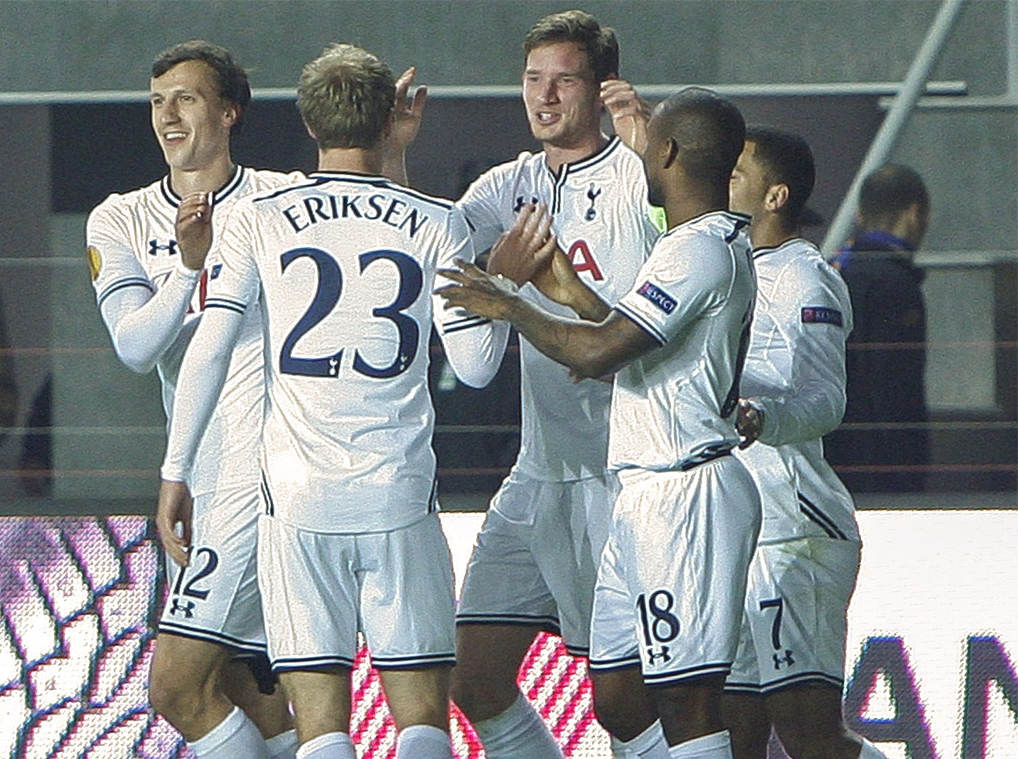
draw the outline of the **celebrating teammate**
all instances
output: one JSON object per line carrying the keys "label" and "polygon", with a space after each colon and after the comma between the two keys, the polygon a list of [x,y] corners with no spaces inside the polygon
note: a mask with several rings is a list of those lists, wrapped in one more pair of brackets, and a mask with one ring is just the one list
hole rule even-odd
{"label": "celebrating teammate", "polygon": [[871,744],[846,730],[841,709],[848,604],[858,572],[860,544],[851,496],[824,459],[821,437],[838,426],[845,408],[845,344],[852,327],[851,303],[846,285],[813,244],[800,237],[800,219],[815,182],[813,156],[805,140],[793,134],[766,127],[751,127],[730,184],[730,208],[752,216],[751,236],[758,289],[750,346],[744,369],[737,423],[745,443],[737,454],[751,472],[761,494],[763,524],[751,566],[738,655],[726,685],[725,720],[732,733],[735,759],[765,759],[772,724],[789,755],[795,759],[879,759],[884,756]]}
{"label": "celebrating teammate", "polygon": [[[729,178],[743,146],[745,123],[735,106],[708,90],[689,88],[658,105],[648,125],[644,161],[651,203],[665,207],[670,230],[658,241],[630,291],[611,309],[565,267],[553,266],[559,301],[596,323],[564,319],[530,303],[503,282],[468,264],[448,275],[458,283],[440,291],[448,302],[487,317],[508,320],[540,351],[586,378],[615,374],[611,413],[609,460],[622,482],[599,571],[593,610],[590,658],[597,715],[610,725],[635,700],[649,699],[660,718],[671,757],[731,758],[730,739],[721,719],[722,688],[735,654],[748,569],[760,523],[759,501],[752,478],[730,451],[739,442],[733,423],[742,360],[747,346],[755,289],[744,217],[727,212]],[[543,239],[540,228],[534,236],[520,238],[527,256],[538,248],[537,260],[546,260],[555,238]]]}
{"label": "celebrating teammate", "polygon": [[[246,319],[228,370],[227,390],[213,417],[188,480],[194,503],[182,504],[180,513],[159,512],[157,522],[162,539],[176,561],[169,564],[169,597],[159,622],[149,692],[154,708],[179,730],[199,758],[292,756],[297,744],[283,694],[261,695],[251,671],[260,672],[262,688],[272,694],[267,667],[242,664],[237,655],[265,658],[265,638],[255,568],[258,469],[250,454],[259,439],[263,394],[260,327],[257,315]],[[135,372],[159,371],[165,412],[171,417],[181,357],[203,312],[208,274],[204,253],[183,250],[175,239],[174,220],[183,195],[198,191],[214,197],[220,220],[241,197],[280,185],[296,177],[234,165],[229,139],[240,127],[251,96],[246,75],[226,49],[203,41],[188,41],[161,52],[153,62],[150,89],[151,123],[170,172],[161,181],[128,193],[111,195],[91,213],[87,225],[88,260],[101,314],[119,358]],[[181,521],[189,548],[187,554],[168,543],[175,521]],[[218,222],[207,231],[218,236],[223,232]]]}
{"label": "celebrating teammate", "polygon": [[[457,663],[453,683],[453,699],[473,723],[490,759],[545,759],[562,756],[555,740],[516,684],[519,665],[540,630],[559,631],[570,654],[587,656],[594,580],[618,483],[606,467],[609,385],[594,379],[573,383],[566,368],[543,356],[524,336],[520,347],[522,420],[520,453],[513,469],[493,499],[468,567],[457,617]],[[472,184],[457,204],[466,214],[478,250],[488,249],[520,217],[536,221],[534,206],[541,203],[551,212],[551,226],[580,277],[611,304],[629,289],[657,234],[649,220],[646,186],[639,158],[616,138],[601,133],[601,88],[618,74],[618,46],[614,32],[583,11],[567,11],[542,18],[526,35],[522,95],[530,129],[543,148],[491,169]],[[524,283],[519,267],[527,263],[495,252],[487,270]],[[529,300],[564,315],[572,313],[541,296],[532,284],[520,291]]]}
{"label": "celebrating teammate", "polygon": [[[266,339],[267,409],[261,447],[262,491],[267,510],[259,525],[259,579],[265,604],[270,658],[293,704],[302,759],[355,758],[350,735],[350,676],[359,630],[364,633],[400,733],[396,750],[399,759],[452,757],[448,729],[448,681],[455,650],[453,581],[450,557],[437,517],[434,488],[433,412],[427,386],[427,338],[434,315],[453,370],[469,385],[483,386],[498,369],[509,328],[432,302],[436,270],[458,258],[472,260],[474,250],[463,215],[450,204],[403,188],[380,176],[394,146],[396,88],[389,68],[374,56],[352,45],[335,45],[303,69],[298,86],[298,109],[319,147],[319,171],[306,180],[238,203],[219,245],[223,266],[213,272],[205,317],[184,359],[160,493],[160,508],[172,512],[188,499],[186,483],[206,420],[212,413],[227,373],[224,355],[236,341],[249,311],[261,304]],[[200,195],[177,216],[181,250],[206,248],[211,208]]]}

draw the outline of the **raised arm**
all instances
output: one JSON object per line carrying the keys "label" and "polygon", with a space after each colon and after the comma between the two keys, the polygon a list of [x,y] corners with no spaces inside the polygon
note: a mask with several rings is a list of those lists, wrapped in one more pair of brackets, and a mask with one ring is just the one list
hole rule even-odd
{"label": "raised arm", "polygon": [[405,162],[406,149],[416,138],[422,122],[424,109],[427,98],[427,86],[417,87],[411,98],[408,91],[413,84],[416,76],[416,67],[410,67],[396,80],[396,97],[393,109],[393,119],[392,130],[388,136],[384,161],[383,174],[393,181],[403,185],[409,185]]}
{"label": "raised arm", "polygon": [[89,220],[87,235],[90,244],[105,255],[104,269],[99,278],[98,300],[100,311],[118,358],[131,370],[141,373],[148,373],[181,333],[185,317],[203,268],[208,247],[192,249],[186,255],[182,250],[177,264],[157,289],[125,242],[128,232],[119,229],[119,224],[107,214],[100,213]]}
{"label": "raised arm", "polygon": [[601,101],[610,115],[615,132],[623,142],[638,154],[642,156],[647,144],[647,124],[650,118],[650,108],[639,96],[629,82],[619,79],[609,79],[601,83]]}

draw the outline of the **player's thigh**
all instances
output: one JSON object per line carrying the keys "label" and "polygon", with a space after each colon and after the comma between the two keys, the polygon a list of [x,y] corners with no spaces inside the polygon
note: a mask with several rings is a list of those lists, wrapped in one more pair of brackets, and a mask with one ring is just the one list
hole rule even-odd
{"label": "player's thigh", "polygon": [[286,695],[293,707],[295,724],[300,742],[304,743],[316,737],[332,732],[349,732],[351,709],[350,670],[344,667],[328,667],[317,670],[288,670],[280,673],[280,681]]}
{"label": "player's thigh", "polygon": [[244,486],[224,489],[214,494],[203,495],[196,498],[190,561],[187,567],[180,567],[172,562],[168,563],[168,596],[158,626],[159,630],[207,640],[244,651],[265,652],[265,636],[261,600],[257,582],[257,524],[260,507],[257,486]]}
{"label": "player's thigh", "polygon": [[766,695],[797,684],[814,682],[827,683],[840,691],[843,680],[848,605],[854,588],[859,562],[859,544],[855,542],[823,538],[806,538],[786,542],[759,546],[754,558],[746,601],[746,614],[749,621],[756,655],[761,691]]}
{"label": "player's thigh", "polygon": [[360,611],[361,627],[377,670],[423,668],[442,665],[451,666],[455,663],[455,601],[451,556],[437,514],[430,514],[414,524],[387,532],[356,536],[360,588]]}
{"label": "player's thigh", "polygon": [[511,520],[492,507],[487,512],[467,566],[456,616],[457,624],[508,625],[534,626],[552,632],[560,631],[557,607],[536,560],[532,546],[535,527],[532,509],[542,493],[542,483],[510,477],[503,484],[492,503],[499,503],[512,512],[518,511],[529,517]]}
{"label": "player's thigh", "polygon": [[290,526],[273,517],[263,516],[259,523],[259,583],[265,612],[269,657],[275,671],[304,670],[326,667],[352,667],[358,646],[357,629],[360,616],[360,582],[356,570],[356,537],[347,535],[315,533]]}
{"label": "player's thigh", "polygon": [[379,673],[385,694],[398,730],[402,730],[409,726],[421,724],[434,726],[448,732],[449,720],[449,691],[451,666],[434,666],[419,669],[399,670],[380,670]]}

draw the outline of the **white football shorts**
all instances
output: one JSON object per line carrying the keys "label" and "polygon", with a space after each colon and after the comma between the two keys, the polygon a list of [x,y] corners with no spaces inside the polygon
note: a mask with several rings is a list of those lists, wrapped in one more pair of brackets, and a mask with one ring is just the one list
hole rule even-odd
{"label": "white football shorts", "polygon": [[745,607],[736,659],[725,687],[728,691],[766,694],[801,683],[826,683],[843,688],[848,605],[855,586],[860,556],[860,545],[857,541],[814,537],[758,546],[751,565]]}
{"label": "white football shorts", "polygon": [[620,486],[613,474],[564,483],[530,479],[514,471],[504,482],[490,505],[467,567],[456,619],[457,624],[531,624],[561,635],[568,652],[579,657],[588,655],[591,608],[597,568],[607,534],[611,511]]}
{"label": "white football shorts", "polygon": [[702,676],[727,675],[736,651],[748,569],[762,519],[756,486],[743,464],[729,454],[682,472],[624,472],[597,581],[593,611],[590,666],[593,671],[607,671],[640,664],[646,685],[663,687]]}
{"label": "white football shorts", "polygon": [[451,556],[436,512],[408,526],[388,532],[349,534],[317,533],[299,529],[264,514],[259,522],[259,559],[262,569],[259,580],[264,603],[270,662],[275,670],[304,670],[336,666],[351,667],[357,650],[359,632],[363,633],[376,669],[411,669],[455,663],[454,590]]}
{"label": "white football shorts", "polygon": [[167,560],[168,594],[157,631],[218,643],[245,653],[266,653],[266,641],[260,596],[257,581],[257,521],[262,508],[257,484],[222,490],[216,493],[195,497],[193,505],[192,541],[189,566],[181,568],[173,561]]}

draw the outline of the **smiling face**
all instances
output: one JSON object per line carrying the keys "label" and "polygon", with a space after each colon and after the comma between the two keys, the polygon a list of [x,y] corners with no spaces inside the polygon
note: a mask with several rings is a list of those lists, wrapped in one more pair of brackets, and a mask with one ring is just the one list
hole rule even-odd
{"label": "smiling face", "polygon": [[561,42],[536,47],[527,55],[523,81],[523,99],[530,127],[534,137],[548,147],[566,150],[590,150],[592,143],[595,147],[600,134],[600,117],[599,84],[595,79],[586,51],[575,42]]}
{"label": "smiling face", "polygon": [[221,97],[212,68],[202,61],[188,60],[175,65],[160,76],[150,80],[151,123],[167,164],[172,169],[187,171],[200,171],[229,156],[230,131],[238,116],[238,108]]}

